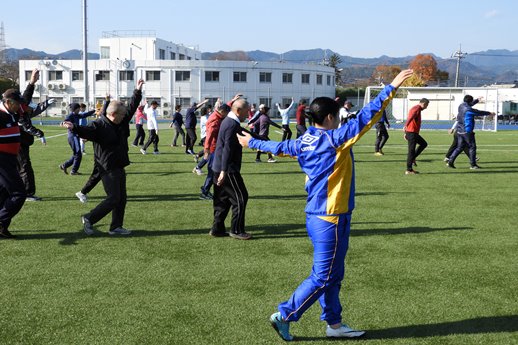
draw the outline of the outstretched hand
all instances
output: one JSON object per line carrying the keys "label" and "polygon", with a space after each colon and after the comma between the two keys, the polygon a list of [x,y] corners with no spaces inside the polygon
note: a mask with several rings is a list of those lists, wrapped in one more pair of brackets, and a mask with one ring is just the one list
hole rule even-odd
{"label": "outstretched hand", "polygon": [[66,128],[69,129],[73,128],[73,123],[69,121],[63,121],[61,124],[61,126]]}
{"label": "outstretched hand", "polygon": [[396,88],[400,87],[403,82],[407,79],[411,77],[413,73],[413,71],[412,69],[408,69],[402,71],[395,77],[391,83],[391,85],[395,87]]}
{"label": "outstretched hand", "polygon": [[238,140],[242,147],[247,148],[249,142],[252,137],[249,133],[243,132],[242,135],[238,133],[236,133]]}

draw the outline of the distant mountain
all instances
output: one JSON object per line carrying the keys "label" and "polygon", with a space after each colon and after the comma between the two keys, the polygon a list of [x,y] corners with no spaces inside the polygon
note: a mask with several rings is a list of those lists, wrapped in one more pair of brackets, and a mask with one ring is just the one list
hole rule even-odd
{"label": "distant mountain", "polygon": [[[41,51],[35,51],[26,48],[22,49],[9,48],[5,50],[6,60],[16,61],[22,59],[57,59],[55,60],[64,59],[81,59],[81,50],[70,50],[62,53],[56,54],[49,54],[45,52]],[[88,55],[89,59],[99,59],[99,54],[95,53],[89,53]]]}

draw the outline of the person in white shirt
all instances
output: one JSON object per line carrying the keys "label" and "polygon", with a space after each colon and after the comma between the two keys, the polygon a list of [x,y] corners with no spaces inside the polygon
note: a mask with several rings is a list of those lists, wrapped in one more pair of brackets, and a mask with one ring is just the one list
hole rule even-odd
{"label": "person in white shirt", "polygon": [[347,121],[354,113],[350,110],[355,106],[349,101],[345,101],[344,105],[341,109],[340,107],[339,116],[340,123],[339,126],[340,126],[347,122]]}
{"label": "person in white shirt", "polygon": [[159,138],[158,134],[159,132],[157,121],[158,111],[156,110],[159,104],[155,101],[152,101],[150,105],[146,103],[144,109],[144,111],[147,117],[147,127],[149,131],[149,136],[148,140],[144,146],[140,150],[141,154],[146,154],[146,149],[153,143],[154,149],[154,154],[159,154],[158,146]]}
{"label": "person in white shirt", "polygon": [[290,124],[289,117],[295,107],[295,105],[293,97],[292,96],[291,103],[290,105],[286,104],[284,109],[280,107],[279,103],[275,103],[282,119],[281,125],[284,130],[283,134],[282,139],[281,141],[288,140],[290,140],[292,136],[292,132],[290,128]]}

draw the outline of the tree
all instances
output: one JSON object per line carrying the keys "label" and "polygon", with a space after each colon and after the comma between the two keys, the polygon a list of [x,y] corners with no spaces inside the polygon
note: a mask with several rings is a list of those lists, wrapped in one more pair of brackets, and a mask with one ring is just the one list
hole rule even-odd
{"label": "tree", "polygon": [[251,60],[246,52],[242,51],[237,51],[227,52],[221,51],[214,54],[211,59],[213,60],[226,61],[249,61]]}
{"label": "tree", "polygon": [[415,74],[426,84],[429,80],[436,80],[437,72],[437,63],[433,56],[428,54],[419,54],[409,63],[409,68],[413,69]]}
{"label": "tree", "polygon": [[385,65],[381,65],[377,66],[372,74],[371,78],[374,82],[378,84],[385,83],[390,83],[394,78],[397,75],[401,72],[401,68],[399,66],[393,65],[389,66]]}
{"label": "tree", "polygon": [[4,63],[0,63],[0,95],[7,89],[12,88],[17,88],[19,79],[19,70],[18,63],[13,61],[9,61]]}
{"label": "tree", "polygon": [[337,85],[341,85],[341,69],[338,68],[338,65],[342,63],[342,60],[339,54],[334,53],[330,56],[328,64],[330,68],[331,67],[334,68],[335,72],[335,84]]}

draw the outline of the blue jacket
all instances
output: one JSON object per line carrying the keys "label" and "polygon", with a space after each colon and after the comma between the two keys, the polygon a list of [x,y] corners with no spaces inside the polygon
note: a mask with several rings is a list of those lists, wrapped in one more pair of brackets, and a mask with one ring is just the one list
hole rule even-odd
{"label": "blue jacket", "polygon": [[[80,125],[80,120],[86,118],[95,114],[95,109],[91,111],[76,114],[75,112],[71,112],[65,119],[65,121],[69,121],[73,123],[75,125]],[[68,135],[71,136],[77,136],[77,135],[73,133],[73,131],[69,129],[68,131]]]}
{"label": "blue jacket", "polygon": [[459,105],[457,118],[458,123],[457,128],[457,133],[460,134],[472,133],[474,129],[475,125],[475,116],[486,116],[492,114],[489,112],[476,109],[472,108],[472,105],[476,104],[475,102],[471,105],[465,102]]}
{"label": "blue jacket", "polygon": [[395,88],[391,85],[387,85],[377,97],[358,112],[356,117],[350,120],[337,129],[327,130],[310,127],[304,135],[296,140],[288,140],[281,142],[265,141],[251,139],[249,143],[250,148],[271,152],[276,155],[283,155],[296,156],[302,169],[307,175],[305,188],[308,195],[305,211],[310,214],[327,215],[334,215],[351,213],[354,208],[355,182],[354,161],[352,147],[381,117],[384,110],[395,94]]}

